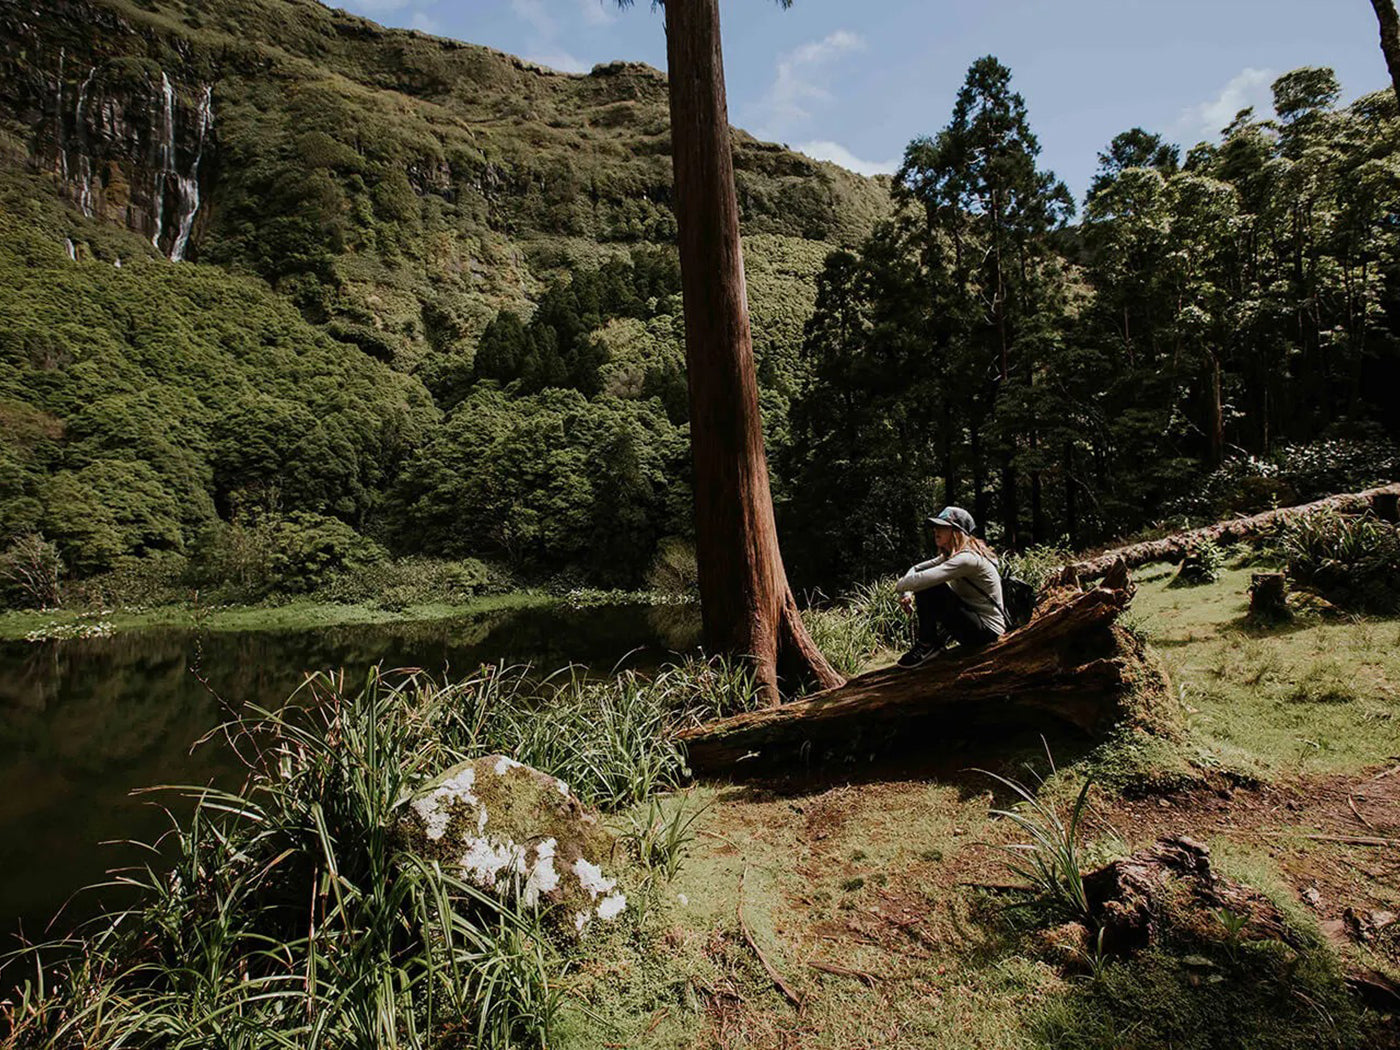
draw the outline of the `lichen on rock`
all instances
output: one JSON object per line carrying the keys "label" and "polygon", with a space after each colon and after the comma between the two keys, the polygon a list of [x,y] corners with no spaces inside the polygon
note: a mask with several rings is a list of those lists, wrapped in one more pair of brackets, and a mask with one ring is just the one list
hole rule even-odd
{"label": "lichen on rock", "polygon": [[594,919],[613,921],[626,907],[626,895],[616,891],[617,879],[604,872],[616,853],[615,839],[561,781],[504,755],[491,755],[457,764],[420,788],[406,806],[399,826],[407,847],[480,888],[524,904],[558,910],[563,917],[559,928],[581,934]]}

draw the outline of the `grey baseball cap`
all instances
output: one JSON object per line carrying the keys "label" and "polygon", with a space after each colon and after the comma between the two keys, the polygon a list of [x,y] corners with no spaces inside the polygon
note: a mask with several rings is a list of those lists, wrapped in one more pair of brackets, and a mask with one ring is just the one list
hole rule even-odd
{"label": "grey baseball cap", "polygon": [[947,506],[935,516],[926,519],[931,525],[950,527],[969,535],[975,531],[975,522],[971,514],[962,508],[951,506]]}

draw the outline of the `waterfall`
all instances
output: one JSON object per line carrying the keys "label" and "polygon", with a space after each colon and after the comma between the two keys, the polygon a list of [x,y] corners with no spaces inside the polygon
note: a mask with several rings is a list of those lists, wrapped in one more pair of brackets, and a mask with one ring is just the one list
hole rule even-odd
{"label": "waterfall", "polygon": [[86,103],[89,90],[98,68],[94,65],[80,87],[75,108],[75,131],[78,143],[79,157],[80,184],[78,202],[83,213],[89,217],[93,216],[91,185],[91,167],[87,146],[88,140],[85,116]]}
{"label": "waterfall", "polygon": [[151,240],[152,245],[159,251],[161,237],[163,232],[164,202],[168,180],[173,176],[178,177],[175,168],[175,153],[174,90],[168,76],[162,71],[162,111],[156,150],[156,171],[153,178],[154,231]]}
{"label": "waterfall", "polygon": [[70,261],[76,261],[76,249],[74,243],[71,238],[65,238],[65,247],[67,255]]}
{"label": "waterfall", "polygon": [[195,217],[200,205],[200,194],[198,178],[206,136],[213,122],[212,103],[212,86],[206,86],[203,90],[197,112],[197,143],[194,158],[188,175],[178,177],[180,216],[177,235],[170,254],[171,261],[178,262],[183,260]]}
{"label": "waterfall", "polygon": [[68,179],[67,148],[63,128],[63,106],[64,78],[66,55],[66,47],[61,47],[57,83],[57,95],[55,107],[56,132],[55,139],[58,148],[60,168],[60,185],[66,189]]}

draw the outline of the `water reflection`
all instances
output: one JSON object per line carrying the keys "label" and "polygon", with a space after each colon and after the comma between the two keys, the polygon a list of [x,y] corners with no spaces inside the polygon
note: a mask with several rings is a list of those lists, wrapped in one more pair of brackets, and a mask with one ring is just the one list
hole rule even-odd
{"label": "water reflection", "polygon": [[[292,631],[195,634],[184,630],[144,630],[104,638],[0,645],[0,949],[20,926],[34,936],[76,888],[101,880],[106,869],[136,858],[131,847],[100,847],[106,840],[151,840],[169,825],[152,796],[130,797],[131,789],[158,784],[237,783],[237,768],[225,748],[210,745],[190,751],[193,742],[223,721],[221,703],[277,706],[302,682],[307,671],[344,667],[353,679],[378,662],[386,667],[419,667],[436,674],[465,675],[484,662],[528,663],[547,671],[577,662],[604,670],[625,659],[630,665],[652,665],[695,644],[699,625],[695,608],[620,606],[578,610],[557,607],[498,612],[458,620]],[[98,901],[84,897],[74,904],[71,915],[89,912]]]}

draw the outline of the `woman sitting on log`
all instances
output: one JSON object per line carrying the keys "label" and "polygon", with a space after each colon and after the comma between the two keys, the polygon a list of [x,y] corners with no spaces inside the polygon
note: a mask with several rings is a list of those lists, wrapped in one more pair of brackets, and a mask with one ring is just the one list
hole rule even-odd
{"label": "woman sitting on log", "polygon": [[895,585],[904,607],[917,610],[917,630],[915,646],[897,661],[900,667],[919,667],[940,656],[950,640],[958,642],[958,651],[974,650],[997,639],[1008,629],[996,556],[985,542],[973,536],[975,521],[966,510],[949,506],[928,521],[933,527],[938,556],[913,566]]}

